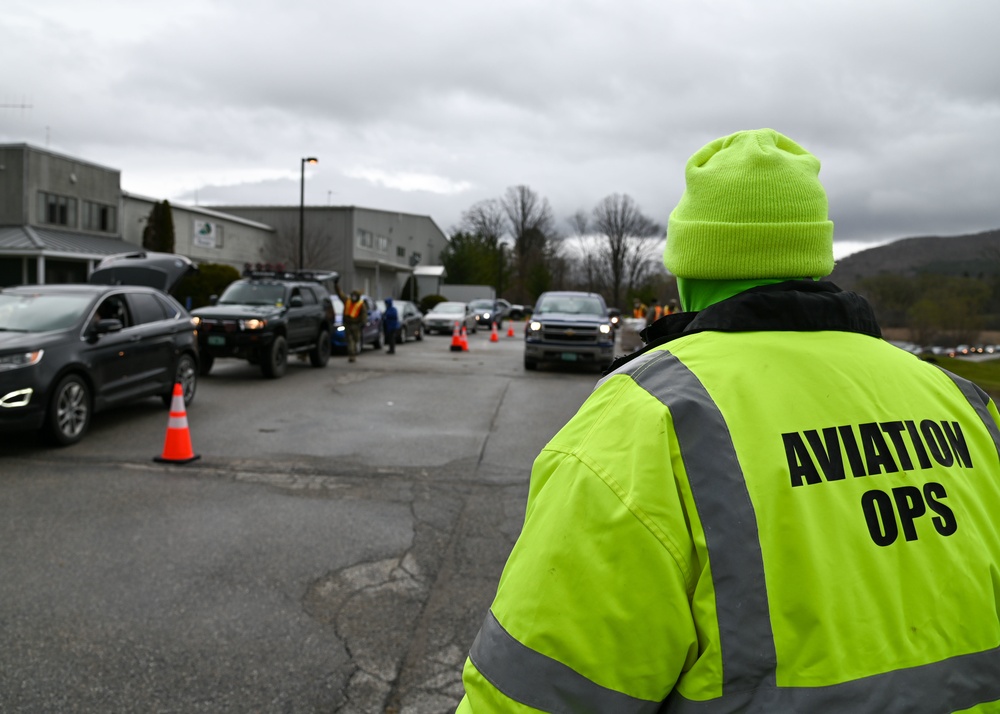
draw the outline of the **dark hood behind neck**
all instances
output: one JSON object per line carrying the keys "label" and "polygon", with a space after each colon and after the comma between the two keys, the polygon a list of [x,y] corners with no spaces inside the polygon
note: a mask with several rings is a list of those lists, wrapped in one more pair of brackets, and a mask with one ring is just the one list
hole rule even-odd
{"label": "dark hood behind neck", "polygon": [[712,305],[698,312],[685,312],[668,315],[653,323],[639,333],[645,344],[643,348],[616,360],[606,374],[648,350],[681,336],[703,331],[740,332],[759,331],[841,331],[858,333],[881,338],[881,332],[871,306],[865,299],[855,293],[842,290],[831,281],[791,280],[785,282],[755,287]]}

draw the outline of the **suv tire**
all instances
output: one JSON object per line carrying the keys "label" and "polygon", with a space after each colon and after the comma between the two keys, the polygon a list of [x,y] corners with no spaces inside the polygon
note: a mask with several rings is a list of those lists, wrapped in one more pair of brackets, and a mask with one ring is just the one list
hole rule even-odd
{"label": "suv tire", "polygon": [[266,348],[260,356],[260,364],[262,373],[266,378],[275,379],[282,377],[284,375],[287,363],[288,351],[286,339],[281,335],[276,335],[270,346]]}
{"label": "suv tire", "polygon": [[52,395],[46,417],[46,435],[51,442],[61,446],[76,444],[86,433],[89,427],[92,415],[92,403],[89,385],[80,375],[70,374],[60,380]]}
{"label": "suv tire", "polygon": [[199,372],[201,376],[207,376],[210,372],[214,363],[214,356],[205,351],[200,355]]}
{"label": "suv tire", "polygon": [[311,365],[316,368],[325,367],[329,361],[332,347],[330,333],[325,329],[320,331],[315,347],[310,351],[309,356]]}

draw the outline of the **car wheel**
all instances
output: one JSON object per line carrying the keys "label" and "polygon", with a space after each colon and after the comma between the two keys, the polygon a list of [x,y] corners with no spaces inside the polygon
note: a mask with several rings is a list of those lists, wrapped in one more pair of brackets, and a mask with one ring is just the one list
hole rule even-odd
{"label": "car wheel", "polygon": [[92,415],[90,388],[85,380],[78,375],[71,374],[64,377],[53,392],[46,417],[46,430],[48,438],[57,445],[66,446],[77,443],[88,430]]}
{"label": "car wheel", "polygon": [[189,405],[193,400],[197,385],[198,368],[196,368],[194,358],[189,354],[184,353],[179,357],[175,375],[175,379],[168,392],[161,396],[166,407],[170,407],[172,403],[173,393],[173,384],[181,383],[183,396],[185,406]]}
{"label": "car wheel", "polygon": [[331,342],[329,333],[325,328],[320,332],[317,343],[309,355],[312,367],[320,368],[326,366],[330,358],[331,350]]}
{"label": "car wheel", "polygon": [[414,336],[417,341],[421,341],[423,338],[423,330],[422,330],[418,328]]}
{"label": "car wheel", "polygon": [[538,366],[538,362],[536,361],[525,358],[524,363],[524,368],[527,370],[536,370]]}
{"label": "car wheel", "polygon": [[199,371],[202,376],[207,376],[210,372],[214,363],[214,356],[205,352],[204,354],[200,355]]}
{"label": "car wheel", "polygon": [[288,353],[287,346],[287,342],[283,336],[277,334],[271,344],[260,357],[260,364],[263,375],[267,378],[276,379],[284,375],[287,362]]}
{"label": "car wheel", "polygon": [[405,327],[400,327],[397,338],[397,344],[405,344],[408,338],[407,331]]}

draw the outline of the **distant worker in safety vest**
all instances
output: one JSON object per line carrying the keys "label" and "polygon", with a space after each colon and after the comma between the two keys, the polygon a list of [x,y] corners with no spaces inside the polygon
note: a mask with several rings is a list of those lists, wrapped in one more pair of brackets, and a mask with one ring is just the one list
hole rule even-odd
{"label": "distant worker in safety vest", "polygon": [[663,308],[655,297],[651,299],[651,301],[647,309],[646,322],[648,326],[663,316]]}
{"label": "distant worker in safety vest", "polygon": [[645,319],[647,312],[647,306],[638,299],[635,299],[633,305],[633,312],[632,317],[636,319]]}
{"label": "distant worker in safety vest", "polygon": [[523,527],[464,668],[465,696],[457,712],[852,712],[997,712],[1000,691],[1000,413],[983,389],[884,341],[871,308],[863,298],[822,279],[833,271],[832,230],[818,159],[785,135],[764,129],[733,134],[705,145],[686,164],[686,190],[669,218],[664,263],[677,280],[682,310],[646,328],[647,346],[621,359],[534,462]]}
{"label": "distant worker in safety vest", "polygon": [[338,279],[335,283],[335,288],[337,293],[344,305],[343,322],[347,337],[348,358],[350,362],[355,362],[362,348],[363,328],[367,323],[368,317],[367,307],[363,298],[357,290],[353,290],[347,297],[340,288]]}

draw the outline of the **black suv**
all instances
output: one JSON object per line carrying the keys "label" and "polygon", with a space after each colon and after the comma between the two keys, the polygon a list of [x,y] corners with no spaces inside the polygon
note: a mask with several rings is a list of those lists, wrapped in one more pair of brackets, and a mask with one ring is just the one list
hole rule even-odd
{"label": "black suv", "polygon": [[323,286],[338,277],[335,273],[246,270],[243,278],[231,283],[211,305],[193,310],[192,314],[198,323],[201,374],[208,374],[216,358],[237,357],[259,365],[265,378],[278,378],[284,374],[289,353],[308,353],[312,367],[324,367],[328,362],[331,350],[330,328],[333,312],[329,291]]}

